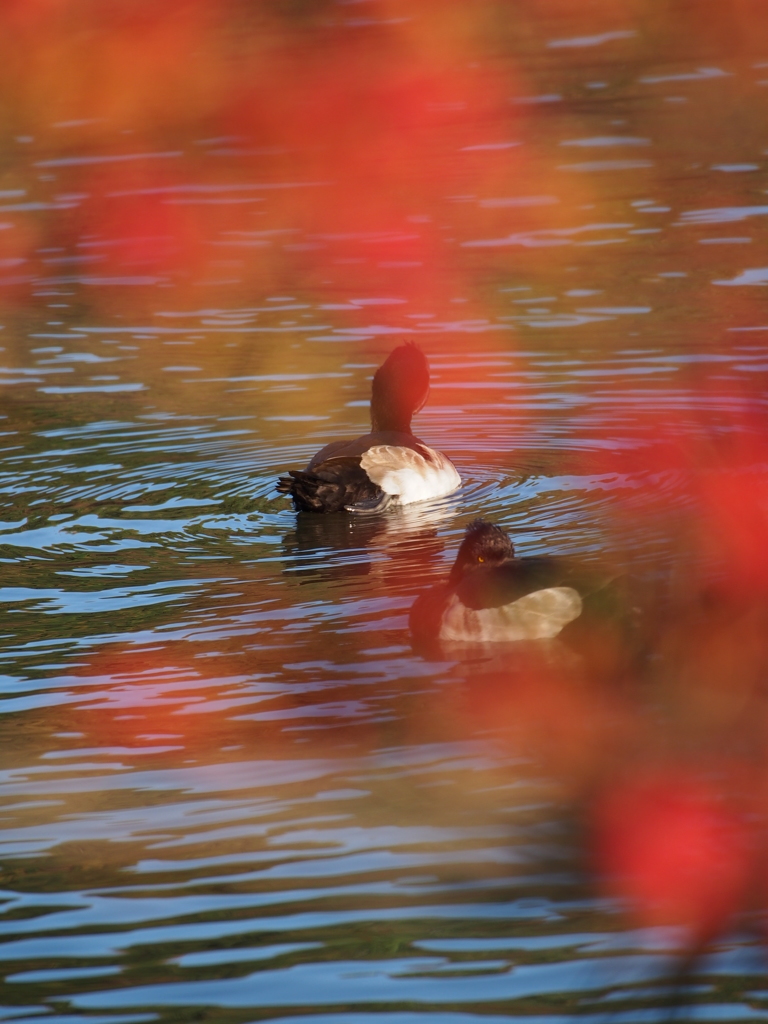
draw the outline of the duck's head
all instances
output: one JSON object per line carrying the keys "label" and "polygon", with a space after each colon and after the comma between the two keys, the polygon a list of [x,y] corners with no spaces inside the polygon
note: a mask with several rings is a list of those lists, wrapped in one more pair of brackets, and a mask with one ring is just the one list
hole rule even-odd
{"label": "duck's head", "polygon": [[450,583],[457,584],[465,574],[478,568],[499,565],[515,557],[514,546],[508,534],[500,527],[481,519],[475,519],[467,528],[449,577]]}
{"label": "duck's head", "polygon": [[394,349],[372,378],[371,418],[373,430],[410,432],[411,416],[423,407],[428,397],[430,380],[428,363],[422,351],[413,343],[407,343]]}

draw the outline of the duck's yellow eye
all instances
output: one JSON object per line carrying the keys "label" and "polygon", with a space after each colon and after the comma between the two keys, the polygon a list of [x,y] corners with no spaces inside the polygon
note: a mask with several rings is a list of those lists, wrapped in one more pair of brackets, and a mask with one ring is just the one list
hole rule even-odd
{"label": "duck's yellow eye", "polygon": [[478,556],[478,562],[482,563],[484,562],[484,558],[480,556]]}

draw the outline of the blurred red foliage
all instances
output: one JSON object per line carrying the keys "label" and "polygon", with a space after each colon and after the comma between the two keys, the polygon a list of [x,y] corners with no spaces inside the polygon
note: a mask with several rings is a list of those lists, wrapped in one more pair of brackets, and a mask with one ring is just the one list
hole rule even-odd
{"label": "blurred red foliage", "polygon": [[595,862],[606,889],[626,902],[636,922],[644,926],[674,925],[685,927],[690,945],[698,948],[723,931],[743,904],[752,873],[754,836],[746,817],[726,799],[711,777],[711,765],[697,772],[672,763],[626,775],[608,785],[592,810]]}
{"label": "blurred red foliage", "polygon": [[[236,0],[172,0],[160,5],[141,0],[104,5],[91,0],[9,0],[0,10],[0,97],[6,97],[7,130],[32,140],[14,167],[28,184],[27,155],[57,184],[33,186],[44,201],[50,191],[70,197],[65,205],[48,201],[46,214],[17,212],[14,221],[36,223],[43,248],[52,241],[77,257],[85,245],[114,275],[123,266],[141,265],[181,288],[236,277],[241,283],[232,293],[273,288],[287,270],[305,286],[332,292],[342,280],[345,294],[397,296],[431,312],[456,311],[448,303],[462,288],[465,258],[456,235],[457,200],[513,192],[542,171],[518,145],[522,114],[508,99],[526,88],[514,63],[481,60],[493,7],[411,0],[406,9],[395,0],[367,4],[363,17],[338,5],[319,3],[289,14],[270,2],[250,8]],[[542,226],[550,217],[546,209],[512,212],[510,225]],[[126,193],[124,181],[142,181],[143,192]],[[30,248],[22,246],[14,254],[26,259]],[[218,272],[223,259],[231,272]]]}
{"label": "blurred red foliage", "polygon": [[[487,316],[482,289],[535,257],[535,246],[506,247],[493,263],[487,249],[462,246],[482,229],[492,238],[562,226],[547,203],[525,206],[515,200],[550,193],[577,210],[599,186],[558,172],[560,139],[547,140],[542,116],[511,100],[535,95],[541,84],[519,57],[530,39],[536,54],[570,36],[612,34],[623,41],[622,60],[638,63],[644,39],[652,61],[674,60],[676,39],[738,62],[765,43],[768,13],[764,0],[660,4],[647,0],[482,0],[377,0],[364,5],[226,0],[5,0],[0,6],[0,99],[7,156],[0,181],[6,195],[0,228],[0,296],[21,302],[54,264],[75,261],[79,283],[131,278],[175,286],[177,301],[229,280],[226,302],[290,284],[332,300],[383,295],[395,300],[376,314],[402,329],[413,310],[449,321]],[[651,569],[658,586],[638,643],[650,657],[626,660],[619,634],[598,627],[577,659],[538,657],[463,681],[447,712],[463,729],[500,736],[538,757],[569,797],[589,803],[601,883],[628,901],[637,921],[685,924],[701,943],[723,928],[742,903],[755,870],[756,843],[745,806],[761,808],[768,722],[764,695],[768,655],[768,425],[756,409],[762,397],[733,393],[722,414],[651,412],[629,423],[630,443],[597,461],[591,452],[589,470],[626,475],[634,485],[615,513],[625,535],[651,526],[676,542]],[[215,742],[210,715],[194,714],[195,690],[218,685],[184,652],[137,653],[122,649],[97,660],[87,674],[107,676],[108,695],[80,712],[111,742],[135,743],[144,732],[178,733],[194,745]],[[671,113],[665,122],[669,149],[687,165],[702,133],[695,122],[680,133]],[[725,288],[707,302],[732,318],[758,300]],[[562,80],[585,59],[581,47],[559,46]],[[712,205],[729,205],[734,186],[723,176],[708,192]],[[726,755],[741,768],[715,781],[707,768]],[[671,750],[695,750],[695,770],[662,758]],[[440,382],[464,386],[467,365],[455,362]],[[702,103],[705,116],[727,126],[732,118]],[[656,767],[627,770],[641,750]],[[487,333],[483,346],[508,345],[508,335]],[[711,383],[691,380],[690,392],[702,399]],[[562,257],[556,246],[545,249],[548,263]],[[472,335],[462,334],[456,346],[472,349]],[[466,389],[452,405],[466,408]],[[660,190],[676,188],[659,175]],[[103,288],[87,295],[102,302]]]}

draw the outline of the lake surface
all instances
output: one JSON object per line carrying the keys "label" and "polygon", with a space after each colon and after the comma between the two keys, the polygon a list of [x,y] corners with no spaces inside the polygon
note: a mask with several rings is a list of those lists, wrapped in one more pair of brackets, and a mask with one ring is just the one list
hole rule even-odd
{"label": "lake surface", "polygon": [[[512,1017],[637,1023],[665,1019],[676,937],[665,928],[639,927],[590,879],[580,841],[571,767],[554,729],[552,758],[537,757],[515,731],[517,713],[492,655],[424,657],[410,648],[406,614],[416,595],[446,574],[466,524],[481,514],[509,529],[521,554],[551,552],[653,575],[674,560],[681,539],[658,509],[680,500],[664,469],[652,487],[636,456],[646,431],[670,430],[683,445],[764,407],[767,333],[768,39],[760,11],[738,4],[559,5],[497,4],[494,23],[450,25],[426,3],[298,5],[272,28],[276,98],[234,121],[195,94],[188,119],[179,124],[167,79],[171,127],[130,92],[95,84],[83,115],[70,78],[56,88],[57,60],[90,60],[82,25],[22,26],[38,43],[36,72],[19,72],[8,125],[0,207],[4,304],[0,310],[0,501],[2,886],[0,1019],[71,1022],[315,1020],[319,1024],[491,1024]],[[328,441],[365,432],[370,376],[392,347],[415,338],[430,358],[433,390],[415,432],[456,461],[464,486],[450,498],[368,518],[297,516],[273,485]],[[761,936],[742,926],[715,937],[684,986],[685,1018],[732,1021],[768,1018]],[[140,37],[192,47],[207,5],[173,5],[184,31]],[[105,25],[93,31],[105,67],[136,27]],[[379,84],[411,60],[415,76],[376,93],[363,71],[374,52]],[[287,105],[312,94],[313,78],[335,98],[285,122]],[[418,110],[437,111],[438,123],[405,115],[417,82]],[[379,135],[361,122],[383,110],[397,112]],[[581,771],[602,739],[587,735],[575,763]],[[209,51],[203,49],[198,72],[217,96]],[[241,46],[263,38],[245,19]],[[755,447],[750,470],[767,466]]]}

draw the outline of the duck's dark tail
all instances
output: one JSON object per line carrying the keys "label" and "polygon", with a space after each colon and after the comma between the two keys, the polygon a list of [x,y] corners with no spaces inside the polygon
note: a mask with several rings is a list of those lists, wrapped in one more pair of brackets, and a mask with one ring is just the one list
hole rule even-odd
{"label": "duck's dark tail", "polygon": [[323,463],[314,469],[290,471],[289,475],[280,478],[277,487],[279,493],[291,496],[297,511],[324,513],[352,510],[357,506],[377,505],[383,496],[382,490],[371,481],[360,465],[360,460],[352,458],[337,458]]}

